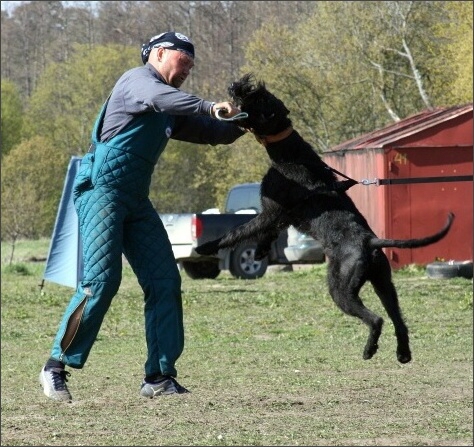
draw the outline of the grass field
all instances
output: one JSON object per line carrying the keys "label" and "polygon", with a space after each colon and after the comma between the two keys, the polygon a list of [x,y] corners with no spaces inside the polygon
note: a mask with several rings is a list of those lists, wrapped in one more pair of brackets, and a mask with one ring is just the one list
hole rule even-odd
{"label": "grass field", "polygon": [[17,245],[13,264],[7,265],[10,247],[2,244],[1,383],[1,445],[7,446],[104,446],[108,445],[201,446],[215,445],[316,446],[473,446],[473,338],[472,279],[429,279],[422,268],[412,267],[393,273],[402,309],[411,334],[412,362],[403,366],[396,361],[393,327],[369,286],[360,293],[367,306],[386,319],[377,355],[366,362],[361,357],[368,330],[358,320],[344,315],[332,302],[325,284],[325,264],[289,272],[271,272],[257,281],[242,281],[223,273],[215,280],[194,281],[183,275],[183,293],[186,339],[185,350],[178,362],[179,381],[192,392],[187,395],[172,395],[150,400],[138,396],[146,350],[144,339],[142,295],[135,278],[126,265],[121,287],[107,315],[86,366],[81,370],[73,370],[68,384],[74,399],[73,403],[55,403],[45,398],[38,383],[38,374],[48,355],[59,321],[73,289],[46,282],[42,295],[39,290],[48,248],[48,240],[31,242],[23,241]]}

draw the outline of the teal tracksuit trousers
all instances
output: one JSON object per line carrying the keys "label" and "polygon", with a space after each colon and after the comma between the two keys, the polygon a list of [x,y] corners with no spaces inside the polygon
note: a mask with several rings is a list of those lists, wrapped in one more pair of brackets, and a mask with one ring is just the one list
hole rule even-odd
{"label": "teal tracksuit trousers", "polygon": [[[130,264],[144,293],[144,312],[146,340],[148,351],[144,375],[162,374],[176,376],[175,363],[184,348],[183,318],[181,296],[181,278],[164,225],[148,198],[149,186],[155,163],[166,144],[167,138],[157,138],[170,133],[164,130],[172,122],[164,114],[157,123],[156,113],[137,119],[135,125],[106,143],[99,143],[97,138],[98,126],[103,115],[104,108],[96,123],[93,134],[94,150],[84,156],[75,181],[73,197],[79,220],[84,256],[84,275],[64,314],[52,346],[51,357],[75,368],[83,368],[107,311],[120,286],[122,274],[122,252]],[[151,154],[148,141],[158,141]],[[71,337],[71,326],[74,330]]]}

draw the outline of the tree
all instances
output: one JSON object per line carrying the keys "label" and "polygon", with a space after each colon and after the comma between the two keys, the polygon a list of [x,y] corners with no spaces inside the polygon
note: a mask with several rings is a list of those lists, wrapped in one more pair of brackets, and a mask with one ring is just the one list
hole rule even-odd
{"label": "tree", "polygon": [[1,145],[1,156],[3,157],[10,152],[13,147],[20,142],[23,118],[22,103],[18,89],[14,83],[6,80],[1,80],[1,131],[0,135]]}
{"label": "tree", "polygon": [[69,159],[62,151],[55,147],[51,141],[43,137],[34,137],[15,146],[2,160],[1,207],[1,215],[2,219],[1,234],[2,240],[8,240],[14,244],[17,239],[21,237],[33,239],[50,236],[53,228],[65,176],[57,174],[66,172]]}
{"label": "tree", "polygon": [[210,207],[208,203],[214,201],[214,195],[203,185],[196,184],[196,176],[200,166],[203,162],[203,154],[208,150],[214,150],[205,145],[200,145],[174,140],[170,140],[165,150],[158,161],[152,180],[150,191],[150,198],[155,208],[161,213],[190,212],[200,212],[204,209]]}
{"label": "tree", "polygon": [[429,71],[433,87],[433,94],[438,105],[449,106],[473,102],[473,2],[459,1],[447,2],[443,21],[432,23],[433,34],[439,44],[430,46],[429,58],[426,64]]}
{"label": "tree", "polygon": [[[426,108],[472,101],[472,2],[426,1],[422,2],[372,1],[277,2],[263,1],[180,1],[23,2],[20,7],[2,13],[1,77],[18,85],[25,111],[22,137],[46,136],[68,155],[80,155],[87,150],[97,112],[120,74],[130,67],[140,65],[139,46],[157,33],[168,30],[183,31],[195,42],[196,64],[183,89],[214,102],[226,99],[228,84],[249,70],[255,73],[288,105],[295,128],[319,151],[329,150],[334,145],[378,128]],[[252,137],[244,137],[229,147],[204,147],[171,141],[156,169],[152,192],[154,204],[162,211],[195,210],[222,205],[226,192],[233,183],[259,180],[269,165],[265,151]]]}
{"label": "tree", "polygon": [[[13,19],[9,20],[2,18],[2,26],[6,25],[8,35],[12,37],[5,42],[7,48],[3,49],[4,35],[2,29],[2,62],[7,64],[6,69],[14,70],[14,76],[10,78],[21,84],[26,98],[32,93],[41,74],[44,69],[54,56],[62,53],[50,53],[51,43],[56,40],[60,27],[60,19],[63,8],[61,1],[49,1],[43,2],[33,1],[31,2],[24,2],[14,9],[12,13]],[[12,59],[21,67],[29,69],[17,70],[9,65]],[[8,50],[9,59],[5,55]],[[2,66],[2,76],[5,71]]]}
{"label": "tree", "polygon": [[[430,110],[433,106],[433,97],[426,68],[427,53],[435,38],[431,28],[434,23],[443,23],[447,2],[385,1],[387,2],[355,2],[352,16],[352,28],[355,32],[354,46],[363,57],[365,61],[378,75],[373,84],[387,112],[394,121],[400,120],[400,114],[406,115],[423,108]],[[397,96],[407,98],[402,93],[408,89],[413,96],[412,106],[414,110],[403,110],[402,101],[397,100]],[[395,91],[395,95],[390,97],[391,90]]]}
{"label": "tree", "polygon": [[[318,2],[279,2],[277,7],[273,2],[197,1],[160,1],[144,2],[122,1],[82,2],[27,2],[2,16],[2,76],[19,82],[27,109],[27,118],[23,133],[28,139],[39,134],[50,138],[69,155],[80,155],[88,148],[92,126],[98,110],[119,75],[127,68],[141,64],[139,56],[140,45],[159,32],[171,29],[184,32],[194,41],[196,49],[196,66],[186,83],[185,90],[207,99],[217,101],[227,99],[227,85],[235,79],[236,73],[243,60],[243,46],[252,37],[252,32],[268,18],[277,15],[280,23],[295,23],[309,14]],[[193,145],[187,146],[171,141],[157,168],[152,191],[157,207],[175,207],[198,210],[213,206],[219,197],[224,197],[229,185],[224,183],[224,179],[242,178],[255,171],[260,173],[246,156],[241,157],[247,166],[240,172],[233,163],[233,156],[240,154],[240,149],[234,152],[228,147],[205,147]],[[44,22],[35,24],[36,34],[30,34],[28,23],[40,16]],[[25,59],[36,65],[34,73],[25,73],[23,68]],[[109,59],[111,48],[113,55],[121,53],[122,59],[115,61]],[[250,154],[252,149],[245,147],[242,153]],[[177,182],[176,178],[185,178],[187,182]],[[110,67],[110,76],[104,72]],[[196,177],[188,174],[195,171]],[[259,146],[258,153],[264,154]]]}
{"label": "tree", "polygon": [[[463,91],[472,95],[472,42],[472,31],[467,39],[461,39],[461,34],[472,30],[472,4],[466,6],[464,2],[444,2],[405,2],[389,1],[333,2],[319,2],[313,14],[290,30],[270,20],[254,33],[246,49],[246,62],[242,70],[257,73],[284,102],[291,111],[290,117],[302,135],[320,151],[327,151],[334,145],[381,127],[427,108],[437,106],[443,84],[452,86],[457,72],[465,81]],[[446,61],[455,62],[454,54],[462,54],[463,63],[458,63],[454,71],[448,62],[438,69],[440,49],[448,41],[452,47],[443,52]],[[462,32],[454,33],[463,22]],[[453,27],[445,26],[449,21]]]}
{"label": "tree", "polygon": [[16,7],[8,12],[2,10],[1,44],[1,71],[2,79],[9,79],[13,81],[19,86],[22,98],[25,102],[31,95],[35,89],[38,81],[46,68],[50,63],[68,61],[72,45],[79,43],[91,45],[97,42],[94,27],[95,18],[90,2],[66,2],[70,4],[66,8],[61,1],[30,1],[21,3]]}
{"label": "tree", "polygon": [[215,207],[217,204],[220,209],[224,209],[225,201],[227,194],[232,186],[240,183],[253,182],[260,182],[263,176],[269,168],[269,161],[267,153],[264,147],[258,143],[250,132],[236,141],[232,146],[222,149],[225,155],[225,161],[226,165],[222,166],[221,174],[215,177],[213,181],[216,196]]}
{"label": "tree", "polygon": [[25,118],[25,136],[30,137],[39,135],[51,138],[55,146],[62,149],[67,155],[79,155],[85,153],[90,145],[91,133],[97,115],[101,106],[108,96],[113,86],[122,72],[137,65],[139,54],[135,49],[118,45],[98,46],[91,47],[84,45],[76,45],[68,63],[53,63],[45,70],[31,99]]}

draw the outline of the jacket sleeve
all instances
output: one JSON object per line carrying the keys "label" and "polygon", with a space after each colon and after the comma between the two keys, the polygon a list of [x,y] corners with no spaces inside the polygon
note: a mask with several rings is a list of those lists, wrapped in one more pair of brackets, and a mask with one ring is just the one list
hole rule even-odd
{"label": "jacket sleeve", "polygon": [[110,103],[113,109],[121,109],[128,114],[135,115],[152,111],[165,113],[171,115],[209,115],[212,104],[212,102],[201,98],[176,88],[165,83],[157,71],[148,62],[145,66],[132,69],[122,75],[115,86],[112,93]]}
{"label": "jacket sleeve", "polygon": [[230,144],[246,133],[245,131],[232,122],[225,122],[214,119],[207,116],[186,116],[175,116],[175,125],[170,138],[193,143],[214,145],[221,144]]}

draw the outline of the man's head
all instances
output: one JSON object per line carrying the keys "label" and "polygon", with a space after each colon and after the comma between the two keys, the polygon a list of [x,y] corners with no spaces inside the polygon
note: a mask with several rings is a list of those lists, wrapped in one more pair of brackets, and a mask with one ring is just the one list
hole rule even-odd
{"label": "man's head", "polygon": [[194,46],[190,40],[182,34],[173,32],[166,32],[152,37],[148,43],[143,45],[141,55],[144,64],[148,62],[156,68],[168,84],[173,86],[179,88],[188,76],[194,65]]}

